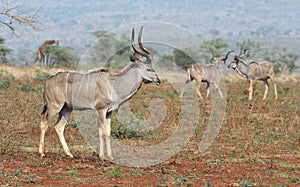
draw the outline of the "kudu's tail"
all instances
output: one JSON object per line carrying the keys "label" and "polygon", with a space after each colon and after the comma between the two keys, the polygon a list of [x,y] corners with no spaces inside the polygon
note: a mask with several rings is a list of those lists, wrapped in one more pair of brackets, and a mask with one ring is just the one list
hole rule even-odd
{"label": "kudu's tail", "polygon": [[47,103],[45,99],[45,94],[43,91],[43,95],[44,103],[43,110],[41,114],[45,114],[47,110]]}

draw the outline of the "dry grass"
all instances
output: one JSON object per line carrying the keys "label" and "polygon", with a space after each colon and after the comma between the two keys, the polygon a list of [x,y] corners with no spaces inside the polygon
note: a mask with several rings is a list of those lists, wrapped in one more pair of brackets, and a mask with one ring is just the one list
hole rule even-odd
{"label": "dry grass", "polygon": [[[245,185],[270,186],[297,186],[300,182],[300,129],[300,87],[299,76],[284,76],[278,83],[278,101],[274,100],[274,95],[271,90],[266,101],[262,101],[264,86],[256,83],[253,101],[248,101],[247,81],[230,76],[226,76],[227,101],[226,115],[221,130],[216,139],[206,152],[202,154],[197,153],[198,146],[210,116],[210,99],[206,100],[200,104],[200,115],[195,134],[184,149],[176,155],[165,162],[149,168],[134,168],[119,166],[119,170],[113,170],[117,165],[99,162],[75,128],[68,124],[65,131],[65,137],[73,153],[79,158],[72,160],[65,157],[57,136],[51,127],[46,136],[46,143],[48,156],[45,160],[40,160],[37,153],[37,147],[39,139],[39,124],[42,107],[42,87],[44,80],[36,78],[43,73],[54,73],[59,70],[24,67],[19,68],[1,65],[0,74],[0,82],[9,79],[9,85],[0,89],[0,141],[1,145],[0,162],[0,185],[19,185],[79,185],[87,185],[106,186],[110,185],[125,186],[133,184],[143,186],[190,186],[204,186],[210,183],[215,186]],[[135,95],[129,103],[133,113],[139,117],[147,119],[149,115],[147,108],[150,104],[146,98],[159,97],[165,100],[167,108],[167,115],[163,125],[158,128],[151,134],[131,134],[131,137],[125,136],[118,139],[130,145],[142,146],[156,144],[168,137],[178,121],[178,115],[180,108],[177,95],[170,85],[164,84],[158,90],[151,87],[143,86],[137,95]],[[122,135],[118,123],[114,122],[113,133]],[[15,75],[15,79],[8,78],[7,74]],[[171,75],[176,79],[176,74]]]}

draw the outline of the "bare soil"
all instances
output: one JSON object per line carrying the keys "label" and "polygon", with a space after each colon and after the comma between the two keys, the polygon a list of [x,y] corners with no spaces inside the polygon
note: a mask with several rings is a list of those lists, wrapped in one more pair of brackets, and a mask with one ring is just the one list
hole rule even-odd
{"label": "bare soil", "polygon": [[[0,88],[1,95],[0,100],[0,182],[1,186],[300,186],[300,180],[300,86],[300,81],[298,77],[278,82],[278,100],[274,100],[274,96],[272,86],[266,101],[261,101],[265,89],[262,83],[255,83],[254,101],[247,101],[247,84],[246,80],[232,81],[226,78],[227,100],[226,115],[220,132],[213,143],[205,153],[198,153],[198,146],[210,115],[210,106],[211,102],[209,98],[200,103],[200,113],[196,131],[185,148],[173,157],[162,163],[149,167],[142,168],[122,166],[108,161],[100,161],[93,151],[82,138],[74,122],[70,122],[65,131],[65,137],[75,158],[68,158],[64,153],[53,127],[46,133],[46,158],[40,159],[38,152],[40,115],[42,108],[42,90],[44,79],[28,78],[24,79],[12,79],[9,86]],[[113,120],[113,131],[115,138],[133,146],[137,143],[144,145],[154,144],[167,138],[178,122],[178,96],[168,83],[163,83],[161,87],[143,86],[130,102],[133,113],[140,116],[149,115],[147,111],[148,106],[145,99],[146,93],[159,93],[161,98],[167,97],[167,120],[148,137],[148,134],[139,135],[131,134],[127,131],[120,131],[120,124]],[[0,84],[9,79],[1,69]],[[161,132],[165,132],[162,137],[156,138],[152,136]],[[205,92],[204,84],[200,89]],[[153,98],[158,95],[152,94]]]}

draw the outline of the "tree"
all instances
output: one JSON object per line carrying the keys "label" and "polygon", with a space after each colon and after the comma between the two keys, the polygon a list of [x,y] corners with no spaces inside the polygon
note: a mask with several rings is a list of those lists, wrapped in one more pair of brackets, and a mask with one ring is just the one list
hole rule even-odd
{"label": "tree", "polygon": [[73,68],[77,65],[76,62],[78,62],[78,58],[75,55],[72,47],[61,47],[51,46],[47,46],[46,53],[47,57],[46,61],[49,66],[64,67]]}
{"label": "tree", "polygon": [[228,50],[228,44],[224,40],[220,38],[219,38],[214,39],[205,41],[195,48],[187,48],[182,50],[176,49],[174,50],[173,55],[174,55],[176,64],[180,67],[184,69],[190,64],[199,63],[205,64],[210,63],[210,60],[212,56],[211,50],[214,53],[215,57],[223,57],[226,53]]}
{"label": "tree", "polygon": [[32,13],[33,14],[19,14],[18,11],[19,6],[17,5],[11,5],[12,3],[7,0],[1,0],[1,2],[3,6],[1,6],[0,13],[1,18],[0,19],[0,26],[3,26],[7,28],[15,34],[17,35],[15,31],[15,23],[20,23],[18,24],[22,25],[26,27],[29,27],[35,30],[41,30],[42,28],[42,24],[39,19],[38,10],[37,11]]}
{"label": "tree", "polygon": [[189,48],[187,48],[183,50],[179,49],[174,49],[173,53],[173,57],[174,55],[176,65],[183,69],[187,69],[187,68],[190,64],[194,64],[196,63],[192,56],[193,50]]}
{"label": "tree", "polygon": [[217,38],[215,39],[204,41],[204,45],[201,46],[204,48],[204,51],[208,49],[209,49],[208,53],[205,54],[207,60],[209,60],[210,59],[212,54],[211,54],[210,50],[214,53],[215,57],[220,58],[218,57],[222,57],[227,53],[228,49],[228,45],[227,42],[220,38]]}
{"label": "tree", "polygon": [[284,47],[273,47],[272,50],[270,50],[269,58],[265,60],[268,60],[276,64],[277,70],[278,73],[279,71],[286,74],[291,74],[295,69],[300,68],[296,65],[296,61],[300,58],[299,54],[294,53],[289,51]]}
{"label": "tree", "polygon": [[8,48],[1,44],[4,44],[5,40],[5,39],[0,37],[0,63],[8,63],[8,61],[6,57],[6,55],[12,51],[12,50]]}
{"label": "tree", "polygon": [[248,49],[246,56],[247,57],[259,62],[259,61],[263,61],[265,60],[270,62],[274,64],[274,70],[276,74],[280,72],[287,74],[288,74],[292,73],[297,67],[296,62],[300,57],[298,54],[292,52],[286,51],[288,50],[284,47],[272,46],[274,47],[268,46],[270,47],[264,47],[259,43],[249,39],[248,40],[236,43],[236,46],[241,49]]}
{"label": "tree", "polygon": [[260,43],[254,41],[250,39],[245,40],[247,41],[237,42],[236,44],[237,48],[241,50],[245,49],[249,49],[248,50],[246,54],[247,59],[248,58],[257,59],[257,60],[263,56],[264,56],[265,52],[265,50],[261,47]]}
{"label": "tree", "polygon": [[220,32],[220,31],[216,29],[210,29],[209,32],[214,38],[221,33]]}

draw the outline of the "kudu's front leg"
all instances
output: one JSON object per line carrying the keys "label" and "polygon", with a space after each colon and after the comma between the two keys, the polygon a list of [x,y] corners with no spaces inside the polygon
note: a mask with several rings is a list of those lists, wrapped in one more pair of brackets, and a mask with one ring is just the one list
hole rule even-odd
{"label": "kudu's front leg", "polygon": [[99,158],[102,162],[104,159],[104,134],[105,118],[105,114],[103,110],[97,110],[98,118],[98,125],[99,141]]}
{"label": "kudu's front leg", "polygon": [[112,112],[107,112],[107,110],[100,110],[99,112],[98,110],[99,124],[99,136],[100,140],[99,155],[100,160],[104,160],[104,142],[106,142],[106,144],[107,156],[109,160],[113,160],[112,154],[110,141],[111,129],[111,116]]}
{"label": "kudu's front leg", "polygon": [[265,91],[264,95],[263,100],[265,100],[268,92],[269,86],[268,82],[266,81],[268,80],[264,80],[265,87]]}
{"label": "kudu's front leg", "polygon": [[73,158],[73,156],[70,151],[65,140],[64,136],[64,132],[65,126],[67,123],[67,119],[64,118],[66,117],[61,117],[61,118],[58,123],[55,127],[55,129],[57,133],[63,148],[65,152],[69,157]]}

